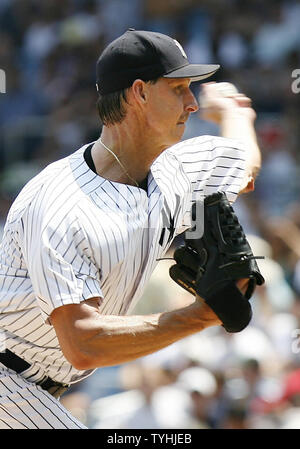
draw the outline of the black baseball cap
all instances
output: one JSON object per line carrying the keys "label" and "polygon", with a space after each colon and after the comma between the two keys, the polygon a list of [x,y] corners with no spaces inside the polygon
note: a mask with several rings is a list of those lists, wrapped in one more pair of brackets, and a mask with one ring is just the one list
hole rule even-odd
{"label": "black baseball cap", "polygon": [[156,32],[144,31],[140,31],[130,28],[122,35],[107,46],[102,53],[97,61],[96,74],[96,86],[99,93],[103,95],[127,88],[131,86],[135,79],[141,79],[147,81],[161,77],[170,78],[190,78],[192,82],[202,80],[212,75],[219,69],[220,65],[208,64],[190,64],[182,47],[176,40],[166,35]]}

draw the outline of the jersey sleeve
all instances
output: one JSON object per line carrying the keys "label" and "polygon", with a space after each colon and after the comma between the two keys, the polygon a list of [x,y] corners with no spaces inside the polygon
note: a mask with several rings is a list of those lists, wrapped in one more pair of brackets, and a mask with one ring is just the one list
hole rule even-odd
{"label": "jersey sleeve", "polygon": [[53,310],[61,306],[69,304],[78,304],[90,298],[103,296],[100,284],[101,273],[93,257],[93,253],[89,243],[88,238],[76,217],[70,215],[67,220],[62,220],[58,217],[52,218],[49,223],[43,222],[41,226],[37,226],[35,235],[31,223],[34,217],[28,212],[22,218],[22,231],[24,235],[21,240],[24,244],[23,250],[34,293],[38,301],[43,319],[49,325],[49,317]]}
{"label": "jersey sleeve", "polygon": [[206,196],[219,191],[224,191],[230,202],[234,202],[241,188],[245,174],[245,165],[246,161],[245,154],[245,148],[243,144],[237,140],[220,137],[210,136],[200,136],[179,143],[169,149],[179,160],[190,183],[192,191],[195,195]]}

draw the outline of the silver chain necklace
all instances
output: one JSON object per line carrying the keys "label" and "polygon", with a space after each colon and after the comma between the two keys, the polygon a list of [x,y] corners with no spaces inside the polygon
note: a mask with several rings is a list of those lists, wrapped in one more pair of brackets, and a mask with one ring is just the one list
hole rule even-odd
{"label": "silver chain necklace", "polygon": [[131,181],[138,187],[139,187],[139,185],[136,180],[131,177],[128,172],[125,168],[124,166],[114,152],[104,144],[100,136],[99,140],[102,145],[109,153],[113,155],[113,156],[119,164],[124,172]]}

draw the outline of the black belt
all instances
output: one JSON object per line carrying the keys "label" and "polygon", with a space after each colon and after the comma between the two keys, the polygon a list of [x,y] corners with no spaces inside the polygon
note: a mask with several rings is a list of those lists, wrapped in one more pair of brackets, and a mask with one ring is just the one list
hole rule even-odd
{"label": "black belt", "polygon": [[[7,348],[5,352],[0,352],[0,362],[8,368],[13,370],[17,373],[20,374],[24,371],[28,369],[31,365],[27,362],[9,350]],[[45,377],[42,381],[35,383],[40,386],[45,390],[46,390],[55,397],[58,398],[68,389],[69,385],[60,383],[53,380],[49,377]]]}

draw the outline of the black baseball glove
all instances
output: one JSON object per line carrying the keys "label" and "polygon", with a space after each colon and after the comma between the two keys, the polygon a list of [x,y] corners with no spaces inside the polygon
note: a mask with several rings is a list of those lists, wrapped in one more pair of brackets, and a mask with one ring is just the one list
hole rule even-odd
{"label": "black baseball glove", "polygon": [[[171,278],[190,293],[201,296],[221,320],[225,329],[229,332],[240,332],[248,325],[252,317],[252,309],[249,301],[257,285],[262,285],[264,281],[255,259],[264,257],[255,257],[247,240],[242,227],[224,192],[220,192],[207,196],[204,200],[204,224],[204,231],[201,238],[196,238],[197,221],[197,202],[192,205],[192,219],[196,224],[192,229],[185,233],[185,244],[177,248],[174,253],[175,264],[170,269]],[[236,285],[236,281],[248,277],[249,282],[244,296]]]}

